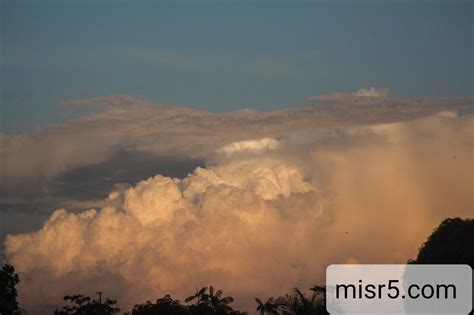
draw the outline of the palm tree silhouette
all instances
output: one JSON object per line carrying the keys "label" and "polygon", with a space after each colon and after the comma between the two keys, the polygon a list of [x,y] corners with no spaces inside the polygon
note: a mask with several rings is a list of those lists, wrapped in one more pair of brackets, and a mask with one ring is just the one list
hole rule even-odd
{"label": "palm tree silhouette", "polygon": [[228,314],[233,312],[232,306],[228,305],[234,301],[231,296],[223,297],[222,298],[223,292],[222,290],[216,290],[212,286],[208,287],[204,287],[198,290],[197,289],[195,294],[185,299],[186,303],[196,300],[195,304],[191,306],[190,310],[200,314]]}
{"label": "palm tree silhouette", "polygon": [[209,301],[212,307],[218,312],[225,312],[232,311],[232,308],[228,305],[234,301],[232,297],[231,296],[223,297],[222,296],[223,292],[224,291],[220,290],[215,291],[213,287],[211,285],[209,288]]}
{"label": "palm tree silhouette", "polygon": [[196,290],[196,292],[194,295],[190,296],[185,299],[185,302],[188,303],[194,300],[197,300],[196,305],[202,304],[201,303],[201,302],[206,294],[206,293],[208,289],[207,287],[204,287],[199,290]]}
{"label": "palm tree silhouette", "polygon": [[277,302],[281,305],[282,314],[311,315],[329,314],[326,309],[325,304],[325,288],[322,286],[314,286],[309,290],[313,291],[312,295],[308,297],[298,288],[293,288],[293,294],[288,294],[284,297],[277,298]]}
{"label": "palm tree silhouette", "polygon": [[276,303],[273,297],[268,298],[265,302],[264,304],[259,298],[255,298],[255,300],[257,304],[258,305],[256,310],[260,312],[261,315],[268,314],[277,315],[278,313],[279,303]]}

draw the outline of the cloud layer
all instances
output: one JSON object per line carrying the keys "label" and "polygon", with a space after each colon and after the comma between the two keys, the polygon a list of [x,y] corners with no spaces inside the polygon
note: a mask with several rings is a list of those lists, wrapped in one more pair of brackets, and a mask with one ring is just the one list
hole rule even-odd
{"label": "cloud layer", "polygon": [[[176,106],[156,105],[140,99],[125,95],[62,102],[64,106],[98,106],[97,112],[66,123],[47,126],[28,134],[0,134],[1,157],[0,164],[0,202],[2,210],[43,211],[71,201],[67,185],[74,179],[75,198],[81,201],[103,198],[103,188],[99,195],[97,187],[101,185],[106,190],[112,189],[114,181],[136,183],[138,179],[134,174],[143,173],[140,163],[129,163],[128,168],[122,168],[123,156],[135,157],[137,161],[155,161],[155,167],[150,167],[150,173],[175,174],[167,165],[178,156],[185,170],[212,160],[216,149],[237,142],[257,138],[277,138],[299,130],[334,128],[410,120],[431,115],[443,111],[455,111],[473,107],[473,98],[459,98],[436,100],[423,98],[413,99],[397,99],[382,97],[355,96],[355,94],[384,94],[383,90],[370,88],[351,93],[343,93],[346,97],[330,99],[331,103],[287,108],[270,112],[242,111],[227,113],[214,113]],[[85,174],[96,170],[98,165],[110,171],[101,173],[82,182],[76,175],[78,171]]]}
{"label": "cloud layer", "polygon": [[[92,295],[99,290],[119,299],[124,307],[168,293],[182,298],[197,286],[213,285],[240,299],[243,307],[253,306],[250,297],[279,295],[293,286],[305,287],[322,282],[327,264],[350,262],[381,263],[402,263],[415,255],[417,248],[435,226],[446,216],[472,216],[474,117],[458,115],[453,111],[439,113],[441,107],[387,100],[369,113],[364,112],[366,104],[359,104],[356,109],[337,104],[320,108],[304,107],[267,113],[241,112],[229,114],[215,114],[172,107],[153,108],[141,103],[130,107],[113,106],[104,111],[69,125],[52,127],[46,131],[49,141],[58,141],[62,137],[87,137],[86,125],[102,136],[76,157],[72,154],[82,150],[67,147],[57,152],[60,164],[44,173],[52,178],[69,167],[104,160],[114,146],[157,153],[170,152],[204,160],[206,164],[181,179],[157,175],[130,186],[119,186],[104,200],[101,209],[73,213],[63,209],[55,211],[38,232],[8,236],[5,245],[8,261],[14,264],[24,279],[20,286],[20,298],[31,308],[53,308],[63,294],[81,291]],[[13,150],[18,150],[20,140],[10,140]],[[123,127],[134,141],[120,133]],[[64,130],[76,130],[74,134],[64,135]],[[36,141],[46,141],[43,133]],[[94,157],[89,157],[93,149],[98,149]],[[63,161],[69,153],[70,161]]]}
{"label": "cloud layer", "polygon": [[380,101],[381,99],[385,99],[388,95],[389,91],[388,88],[380,88],[370,87],[368,88],[362,88],[352,93],[338,92],[328,94],[324,95],[314,96],[310,96],[309,99],[314,100],[321,100],[344,101],[350,101],[351,99],[358,102],[360,97],[365,102],[372,100]]}

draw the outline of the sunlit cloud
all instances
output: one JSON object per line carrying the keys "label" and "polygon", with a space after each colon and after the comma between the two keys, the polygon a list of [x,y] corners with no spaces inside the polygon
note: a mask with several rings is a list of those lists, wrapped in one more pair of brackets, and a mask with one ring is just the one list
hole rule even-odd
{"label": "sunlit cloud", "polygon": [[388,96],[389,92],[388,88],[380,88],[371,87],[367,88],[362,88],[352,93],[338,92],[323,95],[315,96],[311,96],[307,98],[312,100],[316,100],[347,101],[353,99],[357,100],[361,98],[366,101],[371,100],[378,99],[378,100],[386,98]]}
{"label": "sunlit cloud", "polygon": [[[6,255],[23,277],[19,296],[32,307],[57,303],[62,295],[80,291],[91,294],[101,289],[125,304],[153,299],[167,292],[181,299],[195,287],[212,284],[245,301],[254,296],[278,295],[294,286],[306,287],[323,282],[324,270],[329,263],[359,262],[364,263],[402,263],[411,258],[434,226],[447,216],[472,216],[472,171],[472,151],[474,135],[474,118],[470,115],[458,115],[454,105],[439,106],[399,103],[393,110],[388,99],[369,116],[351,104],[344,108],[326,106],[300,107],[265,113],[260,112],[217,114],[176,107],[155,107],[145,102],[113,107],[65,125],[52,126],[34,136],[6,136],[14,153],[24,152],[41,143],[54,152],[44,155],[55,161],[70,160],[62,165],[44,169],[44,178],[56,178],[66,170],[107,160],[114,148],[151,152],[158,157],[166,153],[200,159],[206,162],[180,178],[151,173],[134,185],[120,185],[112,188],[99,207],[76,213],[64,209],[56,210],[37,232],[8,236],[5,242]],[[48,165],[46,157],[42,162],[31,166],[22,179],[34,178],[36,167]],[[89,138],[91,149],[72,146]],[[21,163],[17,166],[6,175],[16,179]],[[72,139],[71,147],[55,150]]]}
{"label": "sunlit cloud", "polygon": [[[281,136],[308,129],[333,128],[410,120],[431,115],[444,111],[452,112],[472,108],[472,98],[443,99],[393,99],[386,97],[357,97],[359,101],[355,102],[356,97],[352,93],[352,99],[341,98],[336,103],[286,108],[269,112],[241,111],[226,113],[216,113],[176,106],[157,105],[139,98],[123,95],[64,101],[62,105],[68,105],[72,108],[79,106],[98,106],[96,112],[65,123],[46,126],[31,133],[17,134],[0,133],[0,141],[2,145],[2,166],[0,170],[0,197],[32,200],[48,196],[63,198],[56,193],[65,187],[58,184],[65,181],[63,177],[72,178],[70,173],[78,170],[93,169],[96,164],[115,171],[117,167],[107,167],[107,163],[120,164],[121,156],[130,156],[130,163],[126,168],[129,174],[147,172],[133,162],[133,155],[143,163],[142,157],[146,157],[146,165],[158,165],[149,172],[177,173],[167,171],[169,160],[178,157],[186,164],[182,168],[192,172],[192,160],[195,167],[213,159],[216,147],[224,147],[232,143],[243,142],[232,146],[249,145],[249,139],[261,138],[281,139]],[[107,189],[111,189],[114,181],[136,181],[141,178],[118,176],[114,172],[101,173],[96,177],[92,176],[82,183],[96,183],[101,177]],[[358,93],[366,94],[373,89],[360,89]],[[92,196],[83,196],[88,200]],[[223,150],[233,150],[229,147]]]}

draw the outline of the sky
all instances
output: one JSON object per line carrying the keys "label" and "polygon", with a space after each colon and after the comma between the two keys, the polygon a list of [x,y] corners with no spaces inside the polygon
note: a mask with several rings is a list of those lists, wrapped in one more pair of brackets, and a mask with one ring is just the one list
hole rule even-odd
{"label": "sky", "polygon": [[157,103],[172,104],[220,112],[247,108],[269,110],[286,106],[310,103],[305,97],[337,91],[352,91],[369,86],[388,87],[394,96],[447,95],[471,95],[473,86],[472,1],[295,1],[239,1],[164,2],[96,1],[79,2],[39,1],[15,1],[3,0],[1,4],[2,93],[0,130],[11,133],[27,131],[51,122],[61,122],[86,112],[69,112],[58,106],[61,100],[119,94],[136,95]]}
{"label": "sky", "polygon": [[20,306],[38,315],[51,314],[66,294],[82,293],[92,296],[99,291],[118,300],[123,311],[166,294],[182,300],[197,287],[213,285],[236,299],[235,307],[255,311],[254,297],[280,296],[296,286],[304,289],[323,283],[325,267],[335,263],[403,263],[416,256],[417,250],[434,228],[446,217],[472,218],[474,182],[473,1],[244,1],[204,2],[18,1],[0,0],[1,43],[0,102],[0,262],[13,263],[22,280],[18,288]]}

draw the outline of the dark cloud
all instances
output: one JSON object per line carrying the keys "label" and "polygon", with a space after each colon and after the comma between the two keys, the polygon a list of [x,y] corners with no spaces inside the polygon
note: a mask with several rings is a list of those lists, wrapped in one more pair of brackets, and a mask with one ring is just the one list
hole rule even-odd
{"label": "dark cloud", "polygon": [[0,240],[8,234],[15,234],[28,232],[39,228],[44,220],[56,209],[64,207],[76,212],[89,208],[97,208],[104,205],[103,201],[109,193],[123,183],[128,186],[148,177],[152,174],[162,174],[170,177],[183,178],[199,166],[204,166],[204,162],[184,157],[158,156],[148,152],[132,151],[119,151],[110,156],[107,160],[96,164],[80,167],[66,172],[49,181],[37,186],[31,186],[25,195],[23,190],[0,197],[0,213],[2,222],[0,226]]}
{"label": "dark cloud", "polygon": [[186,107],[158,105],[131,96],[123,95],[64,101],[68,108],[85,105],[98,107],[96,112],[65,123],[46,126],[30,133],[20,134],[0,134],[0,211],[40,213],[64,206],[74,210],[102,206],[102,200],[117,183],[134,183],[153,174],[182,178],[197,166],[213,160],[218,148],[235,141],[267,137],[278,139],[295,135],[304,130],[325,130],[384,123],[408,121],[446,111],[468,114],[474,109],[473,97],[441,98],[389,98],[386,90],[362,89],[353,93],[338,93],[331,96],[314,97],[315,100],[329,102],[315,105],[290,107],[268,112],[248,110],[225,113],[213,113]]}
{"label": "dark cloud", "polygon": [[150,176],[150,174],[161,174],[165,176],[176,178],[184,178],[187,174],[192,172],[197,166],[204,166],[204,162],[184,157],[157,156],[149,152],[131,151],[120,151],[113,154],[110,158],[103,162],[88,166],[81,167],[67,172],[58,177],[53,184],[53,189],[56,195],[64,197],[68,197],[79,200],[103,198],[112,190],[117,183],[128,183],[132,185],[141,180]]}
{"label": "dark cloud", "polygon": [[[0,198],[0,211],[37,212],[50,211],[62,206],[67,201],[75,200],[78,205],[82,201],[85,205],[88,200],[93,207],[93,201],[104,199],[111,190],[118,184],[123,183],[134,184],[152,174],[162,174],[169,177],[182,178],[199,166],[204,166],[204,161],[183,157],[158,156],[148,152],[134,151],[118,151],[102,162],[95,164],[76,168],[68,171],[41,185],[31,187],[27,194],[21,190]],[[80,210],[87,207],[79,206]]]}

